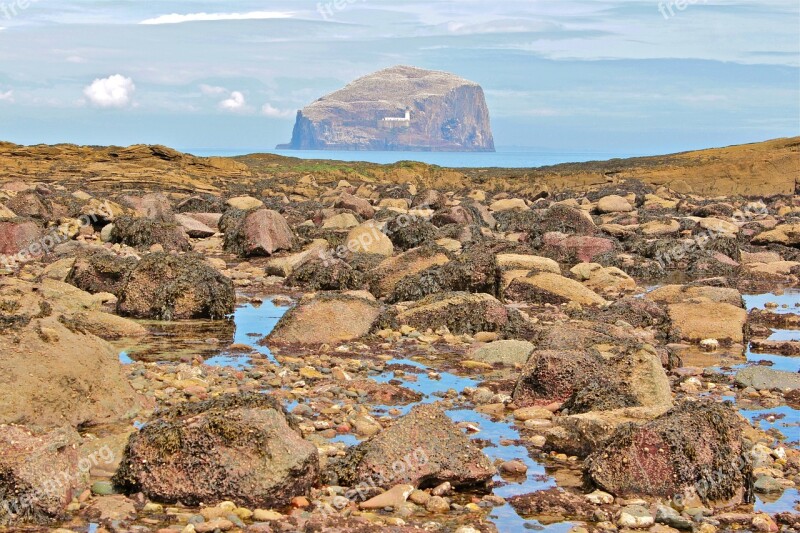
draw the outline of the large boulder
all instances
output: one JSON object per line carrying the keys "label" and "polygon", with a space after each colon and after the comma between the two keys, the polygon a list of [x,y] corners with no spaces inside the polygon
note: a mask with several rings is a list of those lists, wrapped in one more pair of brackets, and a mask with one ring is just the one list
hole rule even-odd
{"label": "large boulder", "polygon": [[416,274],[431,267],[445,265],[449,260],[443,249],[436,247],[422,247],[412,249],[396,256],[385,259],[370,273],[371,280],[370,287],[371,292],[378,298],[390,295],[398,284],[404,277]]}
{"label": "large boulder", "polygon": [[206,318],[215,319],[222,319],[233,312],[235,307],[235,293],[232,281],[223,275],[197,254],[174,255],[161,252],[145,255],[135,268],[131,271],[123,288],[120,292],[116,311],[123,316],[167,320]]}
{"label": "large boulder", "polygon": [[408,250],[425,244],[434,242],[438,236],[438,228],[424,218],[405,214],[402,214],[387,221],[386,228],[386,234],[392,242],[394,246],[401,250]]}
{"label": "large boulder", "polygon": [[331,464],[326,473],[329,482],[345,486],[355,486],[364,481],[387,490],[398,483],[404,483],[418,487],[433,487],[448,481],[454,487],[479,485],[490,480],[496,471],[489,458],[459,430],[438,405],[424,404],[415,407],[406,415],[368,441],[351,448],[342,459]]}
{"label": "large boulder", "polygon": [[668,311],[672,322],[672,326],[683,340],[696,343],[706,339],[716,339],[724,344],[735,343],[742,343],[744,339],[744,332],[747,319],[747,312],[742,308],[730,304],[712,301],[705,298],[698,298],[685,302],[668,305]]}
{"label": "large boulder", "polygon": [[472,334],[483,331],[501,333],[519,318],[492,295],[482,293],[446,292],[429,296],[408,307],[399,309],[396,318],[398,326],[407,325],[422,331],[429,329],[437,329],[445,325],[453,334]]}
{"label": "large boulder", "polygon": [[565,234],[582,235],[592,235],[597,234],[598,230],[590,215],[586,211],[563,204],[554,204],[547,209],[533,229],[535,233],[542,235],[549,232],[556,232]]}
{"label": "large boulder", "polygon": [[43,237],[43,233],[39,225],[35,222],[31,220],[19,219],[12,220],[0,221],[0,255],[5,255],[10,256],[18,254],[23,251]]}
{"label": "large boulder", "polygon": [[100,293],[110,293],[116,295],[120,294],[129,274],[137,265],[138,259],[132,256],[123,257],[103,248],[96,248],[87,250],[78,254],[72,267],[67,276],[65,281],[80,289],[93,294]]}
{"label": "large boulder", "polygon": [[225,250],[243,257],[264,256],[270,256],[280,250],[288,250],[292,248],[294,238],[291,230],[286,221],[280,213],[264,208],[255,209],[250,211],[244,211],[232,208],[227,211],[220,221],[220,228],[225,234],[224,246]]}
{"label": "large boulder", "polygon": [[646,293],[644,297],[649,300],[660,303],[672,304],[679,303],[695,298],[705,298],[711,301],[723,303],[739,307],[743,307],[742,297],[740,292],[736,288],[719,287],[700,285],[664,285]]}
{"label": "large boulder", "polygon": [[0,506],[0,525],[13,526],[25,523],[48,524],[65,517],[65,508],[86,484],[88,471],[79,469],[78,445],[81,436],[72,428],[60,428],[44,433],[37,434],[24,427],[12,425],[1,425],[0,430],[0,470],[3,474],[0,478],[0,494],[3,500]]}
{"label": "large boulder", "polygon": [[355,269],[348,263],[340,259],[322,259],[316,258],[308,261],[299,266],[286,280],[286,285],[300,287],[307,291],[316,291],[351,290],[360,289],[364,283],[362,273]]}
{"label": "large boulder", "polygon": [[545,250],[549,250],[563,262],[571,262],[575,261],[586,262],[593,262],[597,257],[612,251],[616,248],[613,240],[600,237],[581,235],[568,235],[558,232],[552,232],[544,235],[543,240],[545,246]]}
{"label": "large boulder", "polygon": [[191,250],[191,245],[188,236],[181,226],[173,222],[166,222],[145,218],[136,218],[124,216],[115,219],[110,237],[112,242],[124,244],[142,250],[147,250],[154,245],[159,245],[166,251],[186,252]]}
{"label": "large boulder", "polygon": [[382,230],[373,222],[368,222],[351,229],[346,238],[347,247],[350,252],[355,253],[376,254],[388,257],[392,255],[394,250],[392,242]]}
{"label": "large boulder", "polygon": [[288,505],[293,497],[304,495],[317,483],[319,474],[319,458],[316,446],[303,439],[299,432],[287,419],[287,414],[278,401],[268,395],[251,393],[225,396],[197,403],[184,404],[164,412],[130,438],[113,482],[129,491],[141,491],[149,498],[165,502],[179,502],[190,505],[231,500],[248,507],[272,508]]}
{"label": "large boulder", "polygon": [[303,301],[283,316],[265,342],[272,343],[293,343],[312,344],[339,343],[353,340],[367,335],[380,315],[381,307],[376,302],[356,296],[331,293],[321,293],[313,298]]}
{"label": "large boulder", "polygon": [[529,276],[515,278],[505,290],[503,295],[507,299],[542,304],[559,304],[573,302],[583,305],[600,306],[606,305],[608,302],[596,293],[579,282],[551,272],[535,272]]}
{"label": "large boulder", "polygon": [[595,351],[561,350],[539,350],[530,355],[519,376],[512,394],[515,404],[519,406],[544,405],[564,402],[589,383],[598,380],[605,370],[605,360]]}
{"label": "large boulder", "polygon": [[700,500],[706,503],[746,503],[750,498],[752,482],[749,463],[743,456],[742,422],[732,406],[711,401],[684,402],[654,420],[643,425],[627,424],[619,427],[609,440],[586,460],[586,470],[592,481],[604,490],[621,497],[640,497],[644,495],[666,498],[683,499],[684,503]]}
{"label": "large boulder", "polygon": [[758,245],[780,244],[786,246],[800,246],[800,223],[792,224],[781,224],[770,230],[762,232],[754,237],[751,242]]}
{"label": "large boulder", "polygon": [[135,415],[143,406],[143,402],[131,387],[119,362],[118,353],[109,344],[86,330],[80,322],[60,311],[64,304],[56,302],[40,288],[33,290],[27,284],[1,283],[0,288],[0,355],[0,424],[22,424],[32,427],[50,428],[68,425],[74,427],[118,422]]}

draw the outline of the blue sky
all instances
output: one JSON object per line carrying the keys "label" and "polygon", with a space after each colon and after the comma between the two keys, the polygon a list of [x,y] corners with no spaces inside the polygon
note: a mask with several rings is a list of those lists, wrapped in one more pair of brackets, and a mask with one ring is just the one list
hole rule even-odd
{"label": "blue sky", "polygon": [[450,71],[480,83],[486,91],[497,145],[568,151],[659,153],[800,135],[800,3],[796,0],[718,1],[710,0],[679,1],[639,0],[371,0],[279,1],[0,0],[0,139],[26,144],[67,142],[90,144],[160,143],[184,149],[268,149],[289,140],[296,110],[359,76],[397,63]]}

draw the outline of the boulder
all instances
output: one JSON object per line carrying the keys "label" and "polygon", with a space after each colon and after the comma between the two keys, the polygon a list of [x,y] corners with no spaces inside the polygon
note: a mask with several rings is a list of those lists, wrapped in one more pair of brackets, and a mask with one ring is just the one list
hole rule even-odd
{"label": "boulder", "polygon": [[770,230],[762,232],[754,237],[751,242],[758,245],[780,244],[786,246],[800,246],[800,223],[792,224],[781,224]]}
{"label": "boulder", "polygon": [[393,246],[392,242],[381,230],[378,226],[370,222],[358,226],[352,229],[348,234],[346,240],[348,250],[353,253],[376,254],[389,257],[393,254]]}
{"label": "boulder", "polygon": [[126,196],[120,199],[121,203],[135,210],[137,217],[147,218],[158,222],[171,223],[175,223],[175,216],[169,199],[161,193],[151,193],[140,197]]}
{"label": "boulder", "polygon": [[169,320],[208,318],[215,320],[223,319],[235,310],[235,293],[232,281],[223,275],[208,263],[200,255],[192,254],[176,255],[161,252],[145,255],[130,273],[124,286],[120,292],[116,311],[123,316]]}
{"label": "boulder", "polygon": [[499,254],[496,256],[497,266],[502,270],[518,270],[550,272],[556,274],[561,274],[560,264],[552,259],[540,256],[517,254]]}
{"label": "boulder", "polygon": [[622,270],[616,267],[604,267],[596,263],[580,263],[569,271],[588,288],[598,293],[606,295],[615,296],[624,293],[634,292],[636,289],[636,282]]}
{"label": "boulder", "polygon": [[94,294],[99,293],[109,293],[119,296],[130,272],[136,267],[139,260],[135,257],[124,257],[102,248],[96,248],[87,250],[78,254],[73,265],[64,281],[84,291]]}
{"label": "boulder", "polygon": [[679,303],[696,298],[704,298],[714,302],[724,303],[739,307],[743,307],[742,297],[740,292],[736,288],[719,287],[696,285],[689,286],[679,285],[665,285],[644,294],[644,297],[649,300],[660,303],[672,304]]}
{"label": "boulder", "polygon": [[349,449],[343,458],[332,463],[325,473],[326,483],[347,486],[354,486],[364,482],[387,490],[400,482],[418,487],[434,487],[447,481],[454,487],[473,486],[483,484],[491,479],[496,471],[491,461],[483,453],[447,416],[437,404],[424,404],[414,407],[409,413],[369,440]]}
{"label": "boulder", "polygon": [[186,252],[192,249],[188,236],[181,226],[172,222],[161,222],[146,218],[135,218],[123,216],[115,219],[110,237],[112,242],[124,244],[142,250],[147,250],[154,245],[160,245],[166,251]]}
{"label": "boulder", "polygon": [[616,195],[609,195],[599,199],[597,203],[597,211],[601,213],[621,213],[633,211],[635,209],[626,198]]}
{"label": "boulder", "polygon": [[621,497],[640,497],[644,495],[665,498],[682,498],[686,501],[695,501],[699,498],[704,503],[727,503],[736,504],[749,502],[752,489],[750,466],[743,457],[742,422],[734,409],[729,405],[702,400],[693,402],[685,402],[652,421],[642,425],[628,424],[619,427],[611,438],[598,450],[587,458],[585,468],[592,481],[602,489]]}
{"label": "boulder", "polygon": [[243,211],[248,211],[264,207],[264,203],[260,200],[249,196],[241,196],[237,197],[231,198],[226,201],[226,205],[232,208]]}
{"label": "boulder", "polygon": [[552,232],[544,235],[543,240],[546,248],[550,249],[565,261],[569,261],[573,259],[583,262],[592,262],[596,257],[614,250],[616,246],[612,240],[600,237],[573,235],[568,235],[556,232]]}
{"label": "boulder", "polygon": [[538,272],[526,277],[515,278],[505,290],[504,295],[506,299],[542,304],[559,304],[573,302],[583,305],[603,306],[608,303],[603,298],[577,281],[549,272]]}
{"label": "boulder", "polygon": [[271,334],[264,342],[271,343],[331,344],[349,341],[365,336],[369,333],[381,312],[380,305],[370,300],[350,295],[330,293],[321,293],[310,299],[302,301],[282,317]]}
{"label": "boulder", "polygon": [[521,407],[535,405],[544,406],[565,401],[588,383],[598,380],[605,368],[605,360],[595,351],[559,350],[537,350],[530,355],[518,378],[512,394],[515,405]]}
{"label": "boulder", "polygon": [[346,192],[342,192],[334,204],[334,208],[347,209],[356,213],[363,219],[370,219],[374,216],[375,212],[374,208],[368,200],[353,195]]}
{"label": "boulder", "polygon": [[739,231],[739,227],[735,223],[720,219],[718,218],[710,217],[701,219],[698,224],[700,228],[707,231],[712,234],[717,234],[736,235]]}
{"label": "boulder", "polygon": [[43,236],[42,230],[38,224],[32,220],[18,219],[13,220],[0,221],[0,255],[15,255],[25,250],[31,245],[39,241]]}
{"label": "boulder", "polygon": [[751,387],[757,390],[779,390],[783,391],[796,390],[800,390],[800,373],[776,370],[762,366],[753,366],[737,371],[735,378],[736,383],[742,387]]}
{"label": "boulder", "polygon": [[416,216],[402,214],[387,221],[385,232],[395,247],[401,250],[408,250],[425,244],[434,242],[438,236],[438,229],[426,219]]}
{"label": "boulder", "polygon": [[196,238],[207,238],[216,234],[217,230],[211,227],[189,214],[178,214],[174,216],[174,220],[182,227],[189,237]]}
{"label": "boulder", "polygon": [[315,239],[302,251],[292,255],[283,257],[275,257],[270,260],[265,269],[267,274],[288,277],[296,269],[307,262],[315,258],[324,259],[329,248],[328,242],[323,239]]}
{"label": "boulder", "polygon": [[363,274],[341,259],[324,259],[314,258],[299,266],[286,280],[286,286],[301,287],[307,291],[317,291],[352,290],[361,289],[364,284]]}
{"label": "boulder", "polygon": [[419,330],[437,329],[445,325],[452,334],[472,334],[483,331],[492,332],[502,332],[518,319],[516,315],[493,296],[483,293],[446,292],[431,295],[405,308],[400,308],[396,318],[398,326],[407,325]]}
{"label": "boulder", "polygon": [[514,199],[506,199],[498,200],[492,203],[489,207],[490,211],[499,212],[513,210],[528,210],[529,208],[523,199],[519,198]]}
{"label": "boulder", "polygon": [[0,204],[0,221],[6,221],[16,219],[17,215],[7,207],[4,205]]}
{"label": "boulder", "polygon": [[644,236],[657,237],[675,234],[679,232],[681,228],[680,222],[673,219],[666,220],[653,220],[640,225],[639,229]]}
{"label": "boulder", "polygon": [[333,215],[323,221],[322,228],[324,230],[348,230],[359,225],[360,223],[357,217],[353,213],[345,212]]}
{"label": "boulder", "polygon": [[119,422],[135,415],[143,407],[143,402],[131,387],[119,362],[118,353],[109,344],[87,331],[71,317],[59,311],[64,304],[58,303],[41,289],[31,290],[30,284],[18,283],[1,283],[0,288],[0,300],[3,312],[0,320],[0,424],[22,424],[32,427],[51,428],[65,426],[88,426]]}
{"label": "boulder", "polygon": [[24,523],[49,524],[65,518],[65,508],[87,484],[88,471],[79,469],[78,445],[81,436],[72,428],[58,428],[46,433],[37,434],[24,427],[12,425],[1,425],[0,430],[0,469],[4,473],[0,480],[0,494],[4,495],[0,509],[0,525],[11,526]]}
{"label": "boulder", "polygon": [[722,343],[742,343],[744,339],[744,332],[747,319],[747,312],[740,307],[725,303],[716,302],[703,298],[697,298],[690,301],[669,305],[668,309],[673,329],[680,333],[680,338],[687,341],[697,343],[706,339],[716,339]]}
{"label": "boulder", "polygon": [[596,234],[598,230],[590,214],[580,209],[563,204],[554,204],[546,210],[541,219],[535,226],[535,231],[542,235],[549,232],[555,232],[570,235],[592,235]]}
{"label": "boulder", "polygon": [[445,265],[449,260],[443,249],[436,247],[421,247],[409,250],[396,256],[385,259],[370,273],[371,282],[370,287],[371,292],[378,298],[390,295],[403,277],[416,274],[431,267]]}
{"label": "boulder", "polygon": [[242,257],[269,256],[280,250],[288,250],[292,248],[294,238],[292,232],[283,216],[278,212],[263,208],[250,211],[245,211],[234,209],[227,211],[220,222],[220,227],[225,235],[224,246],[226,251],[237,254]]}
{"label": "boulder", "polygon": [[319,458],[316,446],[303,439],[296,427],[287,420],[287,413],[276,399],[265,394],[247,393],[223,396],[202,402],[185,404],[169,409],[131,436],[114,479],[115,484],[131,492],[143,492],[148,498],[171,503],[179,502],[189,505],[230,500],[251,508],[269,508],[287,506],[294,497],[305,495],[317,483],[319,474]]}
{"label": "boulder", "polygon": [[500,363],[506,365],[525,364],[535,347],[531,342],[519,340],[498,340],[482,346],[474,350],[469,355],[469,359],[491,364]]}
{"label": "boulder", "polygon": [[461,226],[472,225],[476,220],[475,215],[466,208],[458,204],[457,206],[445,207],[435,212],[430,221],[433,225],[440,228],[447,225],[454,224]]}

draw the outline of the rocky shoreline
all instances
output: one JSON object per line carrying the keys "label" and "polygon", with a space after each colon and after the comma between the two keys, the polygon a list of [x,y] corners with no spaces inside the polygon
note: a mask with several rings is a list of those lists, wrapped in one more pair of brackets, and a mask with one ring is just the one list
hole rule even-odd
{"label": "rocky shoreline", "polygon": [[700,195],[630,178],[547,190],[506,189],[503,179],[447,181],[440,172],[436,188],[426,176],[380,180],[330,173],[278,176],[251,161],[202,161],[164,149],[153,166],[125,167],[118,155],[101,164],[114,178],[83,179],[56,158],[51,176],[21,173],[43,161],[26,149],[11,157],[18,170],[0,175],[0,361],[3,386],[0,391],[0,522],[9,531],[255,532],[288,531],[571,531],[797,531],[800,527],[800,290],[800,198],[795,194],[743,196]]}

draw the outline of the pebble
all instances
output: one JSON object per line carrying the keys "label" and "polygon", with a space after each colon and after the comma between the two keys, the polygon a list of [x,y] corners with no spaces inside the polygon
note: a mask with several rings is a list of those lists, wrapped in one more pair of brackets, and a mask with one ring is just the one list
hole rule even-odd
{"label": "pebble", "polygon": [[623,508],[620,512],[620,516],[617,521],[617,525],[630,528],[639,529],[647,528],[653,525],[655,521],[649,510],[643,506],[637,505],[630,505]]}
{"label": "pebble", "polygon": [[440,496],[433,496],[426,502],[425,506],[426,510],[432,513],[447,513],[450,509],[450,505],[448,501],[444,498]]}

